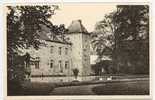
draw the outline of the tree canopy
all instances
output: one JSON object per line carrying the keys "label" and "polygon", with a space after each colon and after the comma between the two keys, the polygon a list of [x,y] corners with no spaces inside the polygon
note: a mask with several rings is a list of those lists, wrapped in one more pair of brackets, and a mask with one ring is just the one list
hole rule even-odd
{"label": "tree canopy", "polygon": [[96,51],[99,56],[99,58],[101,58],[105,55],[109,56],[110,57],[112,56],[112,52],[114,48],[114,34],[116,26],[114,25],[112,21],[113,13],[112,13],[108,15],[105,15],[103,20],[98,22],[97,23],[95,27],[94,33],[93,31],[92,34],[92,45],[94,49],[95,51],[96,49]]}
{"label": "tree canopy", "polygon": [[25,48],[30,46],[31,45],[35,47],[36,48],[39,44],[38,38],[36,32],[40,30],[40,24],[42,24],[47,25],[52,27],[53,26],[51,22],[49,20],[54,14],[55,10],[59,8],[58,7],[53,5],[54,6],[8,6],[7,23],[7,37],[8,53],[13,52],[19,51],[18,50],[18,48]]}
{"label": "tree canopy", "polygon": [[[19,48],[24,49],[26,49],[32,46],[37,49],[41,43],[39,40],[39,38],[37,32],[40,31],[41,31],[41,24],[45,25],[50,28],[51,33],[55,33],[53,32],[56,28],[55,29],[56,25],[53,25],[51,21],[49,19],[55,14],[55,10],[57,10],[60,8],[56,5],[48,6],[41,6],[38,5],[34,6],[7,6],[8,11],[7,14],[7,64],[8,82],[12,81],[16,81],[15,85],[19,85],[20,84],[16,84],[24,80],[24,69],[23,64],[24,66],[24,60],[22,56],[18,55],[19,52],[21,52]],[[58,31],[61,29],[60,33],[62,31],[62,27],[58,26],[56,31]],[[9,86],[15,87],[10,84],[15,84],[13,83],[9,83]]]}
{"label": "tree canopy", "polygon": [[108,54],[112,57],[113,65],[115,72],[122,73],[148,73],[149,71],[149,6],[147,5],[118,5],[116,10],[111,13],[106,15],[102,21],[98,22],[95,30],[92,35],[93,39],[92,44],[96,45],[95,46],[94,48],[98,48],[99,49],[95,49],[99,56],[100,57],[101,57],[106,54],[106,50],[112,52]]}

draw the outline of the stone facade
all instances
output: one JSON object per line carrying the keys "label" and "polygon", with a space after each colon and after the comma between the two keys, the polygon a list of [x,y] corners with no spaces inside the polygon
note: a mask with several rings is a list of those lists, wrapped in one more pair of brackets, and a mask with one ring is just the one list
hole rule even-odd
{"label": "stone facade", "polygon": [[73,42],[72,51],[72,58],[74,62],[73,63],[73,67],[78,68],[79,70],[79,75],[81,76],[90,75],[91,70],[90,63],[90,35],[82,24],[81,20],[74,20],[76,21],[72,21],[71,25],[68,28],[69,31],[67,35],[66,33],[66,38],[67,36],[72,44]]}
{"label": "stone facade", "polygon": [[[71,60],[72,62],[71,51],[71,44],[66,44],[54,42],[49,42],[51,41],[45,43],[48,45],[44,46],[45,45],[39,47],[41,48],[37,50],[31,49],[31,51],[29,52],[32,57],[35,58],[32,62],[31,60],[31,76],[38,76],[42,75],[46,76],[55,75],[62,75],[66,76],[67,75],[71,75],[71,68],[72,64]],[[40,64],[37,64],[38,63]]]}
{"label": "stone facade", "polygon": [[31,76],[54,76],[60,75],[65,76],[69,76],[73,75],[73,74],[72,70],[75,68],[79,69],[79,76],[81,76],[90,75],[91,71],[90,62],[90,36],[89,34],[82,24],[80,20],[76,20],[75,22],[74,20],[68,28],[69,32],[65,34],[65,38],[67,39],[67,43],[66,40],[62,42],[59,38],[59,41],[51,40],[47,39],[47,37],[46,36],[42,36],[40,37],[44,38],[45,44],[40,46],[38,50],[36,50],[32,48],[28,51],[33,59],[30,64],[31,64]]}

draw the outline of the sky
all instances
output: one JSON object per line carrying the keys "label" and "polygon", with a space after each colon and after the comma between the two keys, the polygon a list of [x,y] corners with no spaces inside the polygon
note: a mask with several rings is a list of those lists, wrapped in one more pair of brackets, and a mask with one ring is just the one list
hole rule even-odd
{"label": "sky", "polygon": [[60,8],[60,10],[58,10],[54,13],[57,13],[49,20],[51,20],[53,24],[57,25],[61,24],[65,24],[66,28],[69,26],[72,21],[72,20],[76,20],[81,19],[82,21],[82,23],[88,31],[88,32],[92,32],[94,29],[96,22],[101,21],[104,17],[104,15],[114,11],[115,9],[116,11],[116,5],[101,4],[97,3],[99,4],[64,4],[59,6]]}

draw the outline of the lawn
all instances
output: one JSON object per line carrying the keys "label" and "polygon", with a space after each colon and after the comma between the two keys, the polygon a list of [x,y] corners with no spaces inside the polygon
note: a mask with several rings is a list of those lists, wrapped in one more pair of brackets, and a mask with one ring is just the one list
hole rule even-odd
{"label": "lawn", "polygon": [[[91,87],[90,91],[94,92],[94,94],[101,95],[148,95],[149,93],[149,78],[137,78],[133,79],[116,79],[107,81],[107,80],[98,81],[94,81],[74,82],[62,82],[56,83],[40,82],[42,83],[36,82],[25,82],[22,84],[22,88],[18,89],[19,88],[15,88],[17,90],[15,90],[11,90],[9,91],[12,93],[8,95],[12,95],[30,95],[28,96],[35,95],[48,95],[55,89],[61,87],[69,87],[74,86],[81,87],[80,90],[83,85],[86,89],[87,90],[88,90],[87,86],[90,85],[90,86],[93,85],[93,87]],[[16,94],[15,93],[15,91],[20,91]],[[71,87],[70,90],[71,91],[72,91]],[[75,88],[75,90],[79,90],[77,89]]]}
{"label": "lawn", "polygon": [[97,86],[93,88],[92,89],[93,92],[98,95],[149,95],[149,80],[140,80],[136,81],[124,81],[111,83],[107,83],[100,86]]}
{"label": "lawn", "polygon": [[[54,89],[55,85],[55,84],[48,83],[44,83],[32,82],[25,82],[22,84],[22,88],[18,89],[19,92],[17,94],[14,92],[12,92],[14,93],[10,95],[22,95],[20,96],[25,95],[29,95],[27,96],[36,95],[47,95]],[[13,90],[15,91],[17,90]]]}

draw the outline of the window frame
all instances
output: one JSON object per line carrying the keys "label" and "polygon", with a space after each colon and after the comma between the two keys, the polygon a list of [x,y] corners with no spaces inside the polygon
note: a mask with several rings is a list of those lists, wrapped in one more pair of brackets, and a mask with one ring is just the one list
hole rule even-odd
{"label": "window frame", "polygon": [[62,61],[60,60],[59,59],[59,64],[60,72],[63,73]]}
{"label": "window frame", "polygon": [[[65,69],[68,69],[69,65],[69,61],[65,61]],[[67,66],[66,67],[66,65],[67,65]]]}
{"label": "window frame", "polygon": [[54,46],[50,46],[50,53],[53,53],[54,50]]}
{"label": "window frame", "polygon": [[65,51],[65,55],[68,55],[68,48],[66,46]]}
{"label": "window frame", "polygon": [[[50,62],[50,68],[52,69],[54,65],[54,60],[51,59]],[[52,63],[52,68],[51,66]]]}
{"label": "window frame", "polygon": [[40,69],[40,57],[36,57],[34,63],[35,69]]}
{"label": "window frame", "polygon": [[60,56],[62,53],[62,47],[59,47],[59,48],[58,52]]}
{"label": "window frame", "polygon": [[38,60],[36,61],[34,61],[35,69],[39,69],[40,67],[39,68],[40,64],[39,62],[41,61]]}

